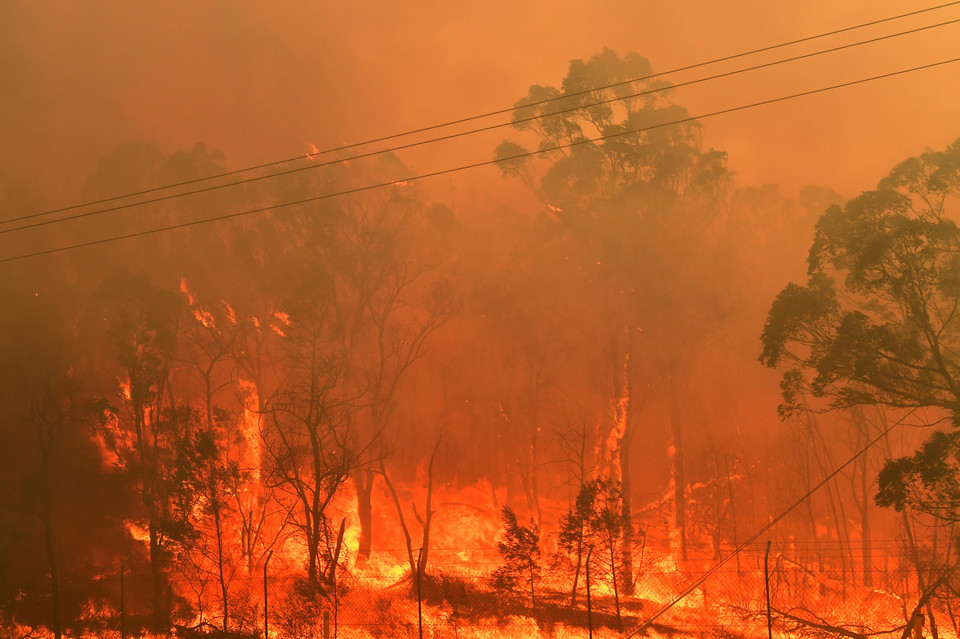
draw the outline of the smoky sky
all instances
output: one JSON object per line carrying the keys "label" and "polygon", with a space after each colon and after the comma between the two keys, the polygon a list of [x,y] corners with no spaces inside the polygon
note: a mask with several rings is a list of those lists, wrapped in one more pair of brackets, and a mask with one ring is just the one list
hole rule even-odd
{"label": "smoky sky", "polygon": [[[525,93],[529,84],[558,84],[570,59],[589,57],[606,47],[643,54],[660,71],[931,6],[930,2],[867,1],[794,3],[625,0],[528,2],[288,2],[33,2],[14,0],[0,4],[0,131],[0,182],[20,184],[42,193],[44,206],[71,204],[80,198],[83,180],[102,156],[121,143],[142,139],[171,152],[201,142],[224,151],[231,168],[298,155],[314,144],[320,147],[352,142],[508,106]],[[729,164],[741,184],[781,183],[790,189],[816,183],[850,196],[873,185],[895,162],[929,148],[941,148],[958,136],[959,66],[953,65],[760,109],[704,120],[704,144],[730,152]],[[858,50],[680,91],[675,96],[693,115],[956,56],[960,27],[952,25]],[[956,8],[949,9],[751,59],[760,62],[960,16]],[[490,158],[493,138],[437,151],[431,158],[410,160],[415,169],[425,170]],[[739,61],[669,77],[674,83],[747,64]],[[463,178],[464,184],[498,177],[493,171]]]}

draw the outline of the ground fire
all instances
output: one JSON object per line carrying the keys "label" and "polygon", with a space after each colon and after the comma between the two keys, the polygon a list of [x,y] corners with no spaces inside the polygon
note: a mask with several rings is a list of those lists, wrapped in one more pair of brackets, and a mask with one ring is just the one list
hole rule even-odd
{"label": "ground fire", "polygon": [[[10,146],[0,181],[0,636],[21,639],[352,639],[397,638],[960,638],[960,312],[960,142],[956,127],[956,2],[884,16],[860,1],[843,24],[827,2],[779,36],[743,32],[715,7],[690,11],[748,41],[739,52],[686,48],[695,61],[677,55],[676,9],[614,3],[621,18],[594,29],[595,10],[562,0],[563,27],[545,42],[553,16],[517,7],[448,8],[440,23],[401,43],[396,35],[426,13],[420,1],[363,15],[380,39],[353,43],[334,22],[351,8],[233,7],[232,13],[172,6],[163,16],[126,6],[94,20],[54,1],[55,9],[10,5],[0,73],[9,91]],[[426,64],[460,65],[444,83],[422,84]],[[486,30],[501,35],[479,58],[465,53]],[[56,106],[95,91],[97,108]],[[650,39],[650,59],[633,51],[638,28]],[[34,145],[56,137],[56,151],[36,161]],[[107,68],[133,61],[121,84]],[[893,121],[908,104],[915,127]],[[523,57],[498,50],[540,44]]]}

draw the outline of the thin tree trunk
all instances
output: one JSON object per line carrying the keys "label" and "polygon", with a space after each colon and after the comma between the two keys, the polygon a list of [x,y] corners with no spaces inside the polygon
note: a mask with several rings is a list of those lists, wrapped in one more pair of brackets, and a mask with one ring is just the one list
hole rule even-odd
{"label": "thin tree trunk", "polygon": [[616,568],[616,559],[614,549],[614,543],[609,543],[610,557],[611,582],[614,595],[618,630],[622,630],[622,624],[620,604],[619,598],[617,573]]}
{"label": "thin tree trunk", "polygon": [[45,511],[42,517],[44,532],[44,545],[50,573],[51,597],[51,628],[55,639],[61,639],[62,633],[62,625],[60,616],[59,593],[59,572],[54,549],[52,516],[50,512],[49,499],[45,496]]}
{"label": "thin tree trunk", "polygon": [[215,531],[217,546],[218,576],[221,594],[222,607],[222,629],[225,634],[229,631],[228,588],[224,568],[223,534],[220,507],[215,507],[214,514]]}
{"label": "thin tree trunk", "polygon": [[582,552],[583,554],[583,526],[581,525],[580,535],[577,541],[576,563],[571,594],[571,608],[576,607],[578,588],[578,583],[583,561]]}
{"label": "thin tree trunk", "polygon": [[621,558],[623,565],[623,571],[622,578],[624,595],[633,595],[635,588],[633,577],[633,525],[631,501],[631,485],[630,442],[632,438],[625,435],[620,446],[620,459],[622,483],[621,488],[622,492],[621,497],[622,536]]}
{"label": "thin tree trunk", "polygon": [[423,518],[418,515],[414,504],[414,513],[422,527],[422,557],[418,563],[419,577],[422,578],[425,573],[428,562],[430,543],[431,522],[435,512],[432,508],[432,498],[433,476],[434,463],[436,454],[441,442],[439,437],[432,453],[428,464],[427,481],[427,494],[426,499],[425,514]]}
{"label": "thin tree trunk", "polygon": [[357,495],[357,501],[358,509],[357,513],[360,525],[360,535],[357,558],[359,564],[369,559],[371,553],[372,543],[372,491],[376,474],[370,470],[357,470],[353,475],[353,481]]}
{"label": "thin tree trunk", "polygon": [[151,580],[153,607],[153,619],[156,631],[165,632],[169,624],[169,619],[166,588],[166,581],[163,569],[163,562],[162,553],[159,542],[156,524],[150,526],[150,556]]}
{"label": "thin tree trunk", "polygon": [[410,573],[415,579],[417,571],[417,563],[413,556],[412,541],[410,533],[403,512],[397,492],[385,469],[383,459],[380,460],[381,475],[393,499],[402,532],[403,532],[408,561],[410,568]]}
{"label": "thin tree trunk", "polygon": [[672,465],[674,484],[675,518],[675,524],[679,537],[680,560],[686,562],[688,556],[687,549],[687,522],[685,488],[684,455],[681,404],[682,400],[679,380],[672,374],[669,381],[670,387],[670,418],[673,450],[672,451]]}

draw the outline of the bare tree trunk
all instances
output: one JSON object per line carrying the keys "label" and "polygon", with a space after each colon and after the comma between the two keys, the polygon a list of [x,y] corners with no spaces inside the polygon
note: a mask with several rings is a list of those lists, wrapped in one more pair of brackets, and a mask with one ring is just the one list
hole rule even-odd
{"label": "bare tree trunk", "polygon": [[357,501],[358,509],[357,513],[360,525],[360,537],[357,558],[357,562],[364,562],[370,558],[372,543],[372,493],[375,477],[375,473],[371,470],[358,470],[353,473],[353,481],[357,495]]}
{"label": "bare tree trunk", "polygon": [[[861,533],[861,559],[863,571],[862,584],[868,588],[873,588],[873,560],[872,537],[870,514],[871,501],[869,491],[871,481],[868,476],[869,472],[869,459],[868,455],[863,455],[854,466],[854,472],[851,478],[851,491],[854,496],[857,507],[860,513]],[[862,409],[857,408],[850,411],[857,434],[856,448],[860,449],[862,445],[870,440],[870,425],[863,413]],[[857,490],[857,482],[859,478],[859,490]]]}
{"label": "bare tree trunk", "polygon": [[571,593],[571,608],[576,607],[578,588],[578,583],[582,565],[583,563],[583,530],[581,525],[581,532],[580,537],[577,541],[576,562],[572,588]]}
{"label": "bare tree trunk", "polygon": [[861,539],[862,547],[861,551],[863,570],[863,585],[868,588],[873,588],[873,561],[872,534],[870,516],[870,511],[868,469],[868,459],[864,454],[860,471],[862,501],[861,508]]}
{"label": "bare tree trunk", "polygon": [[617,440],[616,464],[619,468],[619,476],[621,487],[621,496],[620,512],[622,520],[622,536],[621,559],[623,563],[624,594],[634,594],[633,575],[633,541],[632,536],[633,526],[632,513],[630,448],[633,432],[634,413],[637,409],[637,400],[633,392],[632,374],[630,352],[632,344],[628,328],[624,337],[624,347],[622,355],[613,347],[617,357],[614,388],[617,402],[614,408],[614,417]]}
{"label": "bare tree trunk", "polygon": [[687,524],[685,490],[684,456],[681,405],[682,400],[681,396],[680,380],[672,373],[669,380],[670,390],[670,419],[672,439],[672,466],[674,485],[675,517],[675,524],[679,537],[679,543],[680,557],[682,561],[687,561]]}
{"label": "bare tree trunk", "polygon": [[435,512],[432,507],[432,495],[434,462],[436,453],[439,448],[441,441],[439,437],[431,456],[428,464],[427,481],[427,492],[425,510],[425,514],[422,519],[417,512],[415,503],[414,506],[414,513],[422,528],[422,555],[418,563],[418,577],[422,579],[425,573],[428,562],[430,543],[431,522]]}
{"label": "bare tree trunk", "polygon": [[386,485],[393,499],[402,532],[403,532],[407,554],[408,562],[411,571],[411,575],[415,577],[417,572],[417,563],[413,556],[412,539],[403,512],[397,492],[385,469],[383,460],[381,458],[380,463],[380,471]]}
{"label": "bare tree trunk", "polygon": [[618,630],[622,630],[622,624],[620,604],[618,588],[618,583],[616,567],[616,560],[613,541],[611,538],[609,546],[609,556],[611,576],[611,580],[614,596]]}
{"label": "bare tree trunk", "polygon": [[[735,504],[735,498],[729,464],[728,457],[724,453],[723,458],[725,472],[731,518],[732,532],[732,541],[735,549],[739,549],[737,520]],[[738,576],[741,572],[740,555],[737,551],[736,558]]]}
{"label": "bare tree trunk", "polygon": [[381,474],[393,499],[401,528],[404,536],[410,573],[415,580],[423,577],[428,560],[430,536],[430,525],[434,512],[432,505],[433,467],[436,453],[442,440],[438,438],[428,464],[427,483],[426,513],[424,518],[421,518],[414,503],[414,512],[415,516],[422,527],[422,540],[420,556],[415,560],[412,545],[412,540],[399,498],[398,494],[392,482],[386,472],[383,460],[380,461]]}
{"label": "bare tree trunk", "polygon": [[622,526],[623,524],[622,535],[621,558],[623,565],[622,583],[624,595],[634,595],[635,587],[633,576],[633,524],[631,502],[631,480],[630,449],[629,443],[632,437],[625,436],[622,440],[620,447],[620,458],[622,485],[621,506]]}
{"label": "bare tree trunk", "polygon": [[150,525],[150,560],[153,609],[153,621],[157,632],[165,632],[169,623],[169,608],[167,599],[167,587],[165,575],[163,569],[163,559],[158,537],[157,525]]}
{"label": "bare tree trunk", "polygon": [[224,557],[222,519],[220,509],[218,506],[214,511],[215,532],[217,548],[218,578],[221,592],[222,612],[222,629],[225,634],[229,631],[228,586],[225,574],[224,565],[225,564]]}
{"label": "bare tree trunk", "polygon": [[49,497],[44,495],[44,512],[42,516],[44,535],[44,544],[50,575],[51,597],[51,628],[55,639],[62,639],[62,625],[60,615],[59,592],[60,584],[59,572],[54,550],[52,516],[50,510]]}

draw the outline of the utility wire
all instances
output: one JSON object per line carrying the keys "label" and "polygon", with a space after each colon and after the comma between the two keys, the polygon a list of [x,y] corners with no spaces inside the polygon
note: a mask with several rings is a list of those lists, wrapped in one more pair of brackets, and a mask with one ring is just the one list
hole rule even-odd
{"label": "utility wire", "polygon": [[[960,61],[960,57],[950,59],[868,77],[730,108],[594,138],[588,138],[497,159],[478,162],[440,170],[405,178],[402,182],[411,182],[491,165],[501,164],[538,155],[547,152],[571,148],[640,133],[652,130],[773,104],[807,96],[941,66]],[[398,181],[394,180],[348,189],[288,202],[145,230],[0,259],[0,263],[4,263],[127,239],[145,236],[171,230],[231,219],[269,211],[397,185]]]}
{"label": "utility wire", "polygon": [[840,466],[825,477],[815,486],[746,540],[722,558],[710,569],[703,574],[671,600],[662,606],[653,614],[645,619],[638,627],[624,635],[620,639],[628,639],[637,635],[652,625],[654,621],[690,594],[723,566],[750,544],[753,543],[835,477],[842,471],[885,437],[895,428],[916,412],[918,408],[914,408],[891,425]]}
{"label": "utility wire", "polygon": [[[393,152],[409,149],[538,120],[555,117],[565,114],[619,101],[645,96],[728,77],[869,44],[945,26],[960,23],[960,18],[908,30],[769,62],[678,83],[605,99],[551,112],[546,114],[517,118],[509,122],[495,124],[456,133],[354,155],[324,162],[314,163],[282,171],[192,190],[75,214],[56,219],[37,222],[0,230],[0,235],[59,223],[170,200],[191,195],[199,194],[316,169]],[[8,219],[4,224],[32,218],[46,213]],[[516,110],[529,108],[526,104]]]}
{"label": "utility wire", "polygon": [[[277,166],[381,142],[387,141],[514,112],[519,107],[514,106],[414,129],[288,158],[152,188],[3,220],[0,225],[54,214],[172,189]],[[524,104],[522,108],[529,108],[634,83],[737,59],[828,37],[958,5],[960,0],[950,2],[793,40],[725,56],[664,71]],[[243,180],[223,185],[228,186],[247,182]],[[134,206],[160,200],[150,200],[133,204]],[[434,141],[446,139],[452,136],[445,136]],[[179,194],[187,195],[201,191]],[[377,153],[390,152],[386,150]]]}

